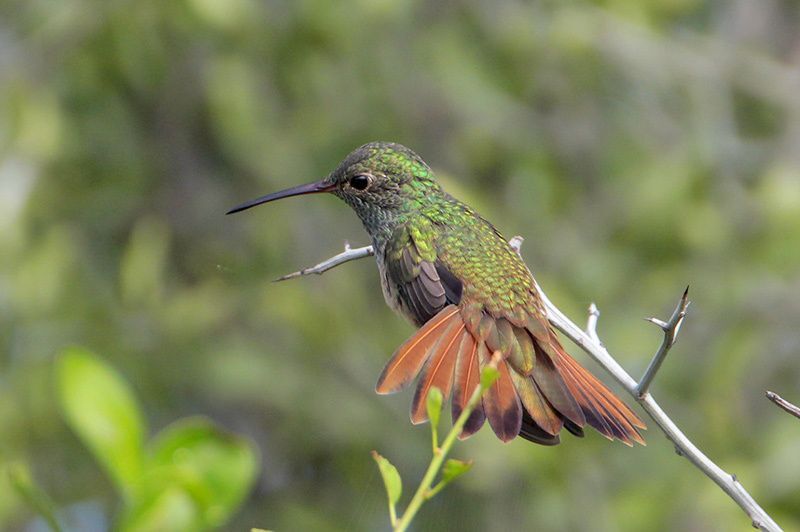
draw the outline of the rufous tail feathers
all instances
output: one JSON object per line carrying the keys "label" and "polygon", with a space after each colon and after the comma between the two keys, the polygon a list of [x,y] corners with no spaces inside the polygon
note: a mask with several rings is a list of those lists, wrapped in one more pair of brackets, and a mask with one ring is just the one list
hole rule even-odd
{"label": "rufous tail feathers", "polygon": [[[513,328],[514,335],[506,335],[524,346],[533,347],[530,363],[521,369],[510,357],[500,361],[498,379],[484,395],[482,402],[472,413],[460,437],[465,438],[477,432],[487,419],[498,438],[506,442],[518,436],[545,445],[558,444],[562,427],[579,436],[583,435],[582,427],[588,424],[609,439],[617,439],[628,445],[645,443],[639,431],[646,428],[640,419],[602,383],[565,352],[552,330],[546,343],[523,328]],[[393,393],[408,385],[421,373],[411,408],[411,420],[415,425],[427,421],[426,399],[431,388],[438,387],[445,398],[451,397],[453,421],[459,417],[480,380],[480,371],[490,361],[491,353],[486,342],[468,328],[457,305],[449,305],[432,318],[395,352],[380,376],[375,390],[380,394]]]}

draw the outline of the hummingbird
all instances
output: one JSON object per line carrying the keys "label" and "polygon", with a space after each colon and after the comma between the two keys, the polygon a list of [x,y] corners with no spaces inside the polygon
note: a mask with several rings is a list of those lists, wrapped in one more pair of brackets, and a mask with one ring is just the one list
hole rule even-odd
{"label": "hummingbird", "polygon": [[457,420],[479,382],[480,370],[500,351],[499,377],[485,393],[459,436],[463,439],[477,432],[487,421],[498,438],[507,443],[518,436],[541,445],[558,445],[562,428],[581,438],[587,424],[609,439],[627,444],[645,443],[639,431],[647,427],[620,399],[565,351],[547,317],[547,313],[530,270],[496,227],[471,208],[443,190],[430,167],[411,149],[392,142],[371,142],[352,151],[328,176],[318,181],[263,196],[231,209],[227,215],[287,197],[328,192],[343,200],[358,215],[371,239],[386,303],[419,329],[396,350],[379,377],[376,388],[378,394],[396,393],[419,377],[411,407],[412,424],[427,422],[426,398],[434,386],[450,401],[453,421]]}

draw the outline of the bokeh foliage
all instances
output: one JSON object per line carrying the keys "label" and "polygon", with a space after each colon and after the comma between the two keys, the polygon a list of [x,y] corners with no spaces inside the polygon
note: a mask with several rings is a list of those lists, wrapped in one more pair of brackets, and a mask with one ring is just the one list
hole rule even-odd
{"label": "bokeh foliage", "polygon": [[[800,400],[800,27],[800,6],[791,0],[454,1],[184,0],[14,0],[0,4],[0,462],[30,464],[30,474],[59,507],[89,530],[103,530],[118,509],[112,483],[62,419],[53,375],[56,356],[67,345],[85,345],[106,358],[135,388],[154,433],[183,416],[202,415],[257,442],[263,458],[257,487],[228,527],[298,530],[374,530],[385,526],[385,498],[368,451],[380,448],[406,475],[421,474],[429,452],[428,430],[408,424],[408,395],[375,397],[372,386],[386,358],[412,330],[384,306],[374,265],[365,260],[318,277],[276,285],[270,279],[338,252],[344,240],[367,242],[355,217],[333,198],[300,198],[227,219],[221,214],[243,199],[325,175],[351,148],[374,139],[397,140],[417,150],[433,165],[450,191],[472,204],[507,233],[527,236],[524,253],[550,298],[578,321],[592,299],[600,306],[602,340],[634,375],[641,373],[661,337],[641,317],[667,314],[687,282],[694,301],[682,337],[652,390],[688,434],[727,470],[733,471],[786,529],[800,528],[800,426],[762,398],[766,388]],[[462,445],[458,455],[476,459],[473,471],[423,510],[418,528],[477,530],[745,530],[748,522],[718,489],[674,455],[657,431],[649,431],[647,448],[628,449],[592,435],[549,450],[518,441],[503,447],[486,430]],[[0,480],[0,529],[38,526],[9,483]]]}
{"label": "bokeh foliage", "polygon": [[139,404],[127,383],[100,358],[82,348],[70,348],[60,355],[56,365],[59,399],[67,424],[91,451],[111,478],[122,501],[121,515],[115,526],[123,532],[146,532],[160,530],[204,530],[222,525],[239,507],[251,488],[258,466],[258,456],[251,442],[223,432],[205,418],[188,418],[172,423],[146,443],[146,426]]}

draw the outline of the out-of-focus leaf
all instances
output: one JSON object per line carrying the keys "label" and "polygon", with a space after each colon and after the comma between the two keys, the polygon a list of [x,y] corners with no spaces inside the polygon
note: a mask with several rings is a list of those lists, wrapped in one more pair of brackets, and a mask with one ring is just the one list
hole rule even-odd
{"label": "out-of-focus leaf", "polygon": [[119,528],[123,532],[177,531],[176,532],[200,530],[204,528],[193,497],[185,490],[178,486],[167,485],[153,492],[147,497],[141,500],[126,515]]}
{"label": "out-of-focus leaf", "polygon": [[431,424],[434,428],[438,426],[442,409],[443,396],[440,390],[436,387],[432,387],[428,393],[427,402],[427,411]]}
{"label": "out-of-focus leaf", "polygon": [[[169,426],[156,437],[152,444],[144,490],[148,493],[161,490],[163,485],[172,485],[182,490],[191,497],[201,524],[208,527],[218,526],[225,522],[240,505],[248,493],[256,477],[259,460],[257,450],[249,440],[224,432],[204,418],[188,418]],[[142,508],[135,511],[147,511],[146,506]]]}
{"label": "out-of-focus leaf", "polygon": [[402,494],[402,481],[400,475],[395,466],[390,463],[387,459],[373,450],[372,455],[378,466],[385,485],[387,494],[391,505],[396,505]]}
{"label": "out-of-focus leaf", "polygon": [[442,470],[442,483],[448,484],[466,473],[471,469],[473,464],[472,461],[466,462],[454,459],[448,459]]}
{"label": "out-of-focus leaf", "polygon": [[143,439],[145,428],[140,409],[129,386],[118,373],[93,354],[83,348],[71,348],[64,351],[57,362],[57,372],[60,402],[68,424],[74,430],[105,468],[123,494],[129,496],[140,480],[143,460]]}
{"label": "out-of-focus leaf", "polygon": [[56,518],[55,511],[55,505],[48,495],[37,485],[31,476],[29,469],[24,465],[20,463],[13,463],[8,468],[8,474],[10,482],[17,494],[30,506],[32,510],[41,515],[45,520],[53,531],[58,532],[62,530]]}

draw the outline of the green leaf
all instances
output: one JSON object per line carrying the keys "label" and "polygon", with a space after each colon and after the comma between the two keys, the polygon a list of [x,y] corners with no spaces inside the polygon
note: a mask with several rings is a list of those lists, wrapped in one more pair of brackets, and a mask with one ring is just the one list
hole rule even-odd
{"label": "green leaf", "polygon": [[402,481],[399,473],[395,467],[385,458],[373,450],[372,455],[378,466],[385,485],[390,504],[393,506],[397,504],[402,494]]}
{"label": "green leaf", "polygon": [[484,391],[489,389],[492,385],[499,377],[499,372],[497,369],[490,366],[487,366],[482,369],[481,374],[481,386]]}
{"label": "green leaf", "polygon": [[63,352],[57,362],[57,377],[60,404],[68,424],[105,468],[123,495],[130,496],[141,478],[143,458],[144,421],[138,404],[129,386],[119,374],[99,358],[83,348],[70,348]]}
{"label": "green leaf", "polygon": [[167,484],[160,489],[149,493],[147,497],[143,499],[126,513],[118,529],[123,532],[145,532],[174,530],[179,531],[201,530],[209,527],[204,527],[194,501],[189,493],[177,486]]}
{"label": "green leaf", "polygon": [[42,516],[54,532],[59,532],[62,530],[55,516],[55,505],[48,495],[37,485],[33,479],[27,466],[21,463],[9,464],[7,471],[10,483],[19,496],[30,506],[32,510]]}
{"label": "green leaf", "polygon": [[437,495],[451,483],[461,476],[468,472],[472,467],[472,461],[466,462],[454,459],[449,459],[442,468],[442,478],[439,483],[428,491],[426,495],[426,499],[429,500],[433,498]]}
{"label": "green leaf", "polygon": [[442,392],[436,387],[432,387],[428,394],[426,406],[427,406],[427,411],[432,427],[437,427],[439,423],[442,409],[443,399]]}
{"label": "green leaf", "polygon": [[[255,446],[248,440],[223,431],[204,418],[189,418],[173,424],[162,431],[152,442],[150,457],[147,463],[147,474],[143,482],[143,496],[132,508],[126,521],[130,523],[141,522],[140,516],[153,512],[152,508],[160,503],[157,495],[166,489],[179,490],[188,496],[201,527],[217,527],[223,524],[241,505],[254,483],[258,469],[259,457]],[[164,527],[156,529],[173,529],[164,522]]]}
{"label": "green leaf", "polygon": [[442,471],[442,483],[448,484],[469,471],[473,465],[473,461],[465,462],[454,459],[449,459],[445,464]]}

